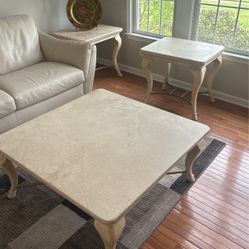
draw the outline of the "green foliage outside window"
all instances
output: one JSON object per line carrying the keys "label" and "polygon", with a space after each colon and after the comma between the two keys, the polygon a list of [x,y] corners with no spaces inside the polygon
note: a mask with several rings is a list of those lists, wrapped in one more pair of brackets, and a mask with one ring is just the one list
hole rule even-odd
{"label": "green foliage outside window", "polygon": [[[241,8],[238,19],[237,28],[235,31],[235,27],[238,11],[238,9],[225,7],[220,7],[217,16],[217,7],[205,5],[201,6],[199,23],[197,37],[198,40],[213,43],[224,45],[226,47],[235,50],[240,50],[249,52],[249,0],[245,1],[242,1],[242,6],[248,7],[248,10]],[[227,6],[234,6],[238,7],[239,0],[231,0],[229,1],[223,1],[222,5],[223,4],[227,3]],[[213,3],[215,0],[206,0],[205,3]],[[216,16],[218,17],[216,21]],[[216,24],[216,29],[214,28]]]}
{"label": "green foliage outside window", "polygon": [[[161,1],[159,0],[153,0],[149,1],[151,3],[149,4],[148,4],[148,0],[140,0],[139,3],[139,15],[140,13],[138,24],[138,30],[142,31],[143,32],[148,32],[156,34],[168,36],[172,36],[173,21],[174,9],[174,1],[172,0],[163,0],[161,6]],[[160,23],[162,24],[160,28]]]}

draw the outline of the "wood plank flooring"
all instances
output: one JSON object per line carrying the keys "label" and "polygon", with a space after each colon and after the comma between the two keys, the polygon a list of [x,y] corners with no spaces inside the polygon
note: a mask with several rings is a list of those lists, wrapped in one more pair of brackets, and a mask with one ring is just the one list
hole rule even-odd
{"label": "wood plank flooring", "polygon": [[[249,135],[248,110],[244,108],[218,100],[214,103],[209,102],[207,96],[200,95],[198,101],[198,106],[199,122],[206,124],[211,128],[210,136],[218,139],[224,141],[227,145],[219,155],[208,168],[170,214],[162,223],[143,246],[142,249],[193,249],[197,248],[206,249],[249,249]],[[115,71],[111,69],[97,71],[94,88],[103,88],[137,100],[142,101],[145,93],[146,86],[145,79],[125,72],[122,78],[116,76]],[[152,95],[149,100],[149,104],[167,111],[175,113],[191,119],[191,110],[190,105],[177,98],[164,95]],[[154,88],[159,88],[160,84],[156,84]]]}

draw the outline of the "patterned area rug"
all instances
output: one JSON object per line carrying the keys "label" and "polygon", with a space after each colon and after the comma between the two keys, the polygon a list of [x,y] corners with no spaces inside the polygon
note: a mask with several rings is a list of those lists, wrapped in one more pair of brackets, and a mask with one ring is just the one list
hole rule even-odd
{"label": "patterned area rug", "polygon": [[[19,179],[18,193],[16,198],[9,200],[2,197],[8,188],[9,184],[8,178],[0,171],[0,249],[103,249],[103,244],[94,227],[92,218],[88,215],[77,208],[69,202],[46,187],[40,184],[22,170],[18,169]],[[117,249],[136,249],[140,247],[175,206],[192,184],[185,180],[184,174],[170,174],[161,179],[159,183],[149,192],[144,197],[126,216],[126,226],[118,243]],[[197,178],[206,169],[223,148],[225,144],[217,140],[209,140],[204,150],[195,162],[194,167],[194,173]],[[172,171],[178,171],[184,169],[184,158],[175,165]]]}

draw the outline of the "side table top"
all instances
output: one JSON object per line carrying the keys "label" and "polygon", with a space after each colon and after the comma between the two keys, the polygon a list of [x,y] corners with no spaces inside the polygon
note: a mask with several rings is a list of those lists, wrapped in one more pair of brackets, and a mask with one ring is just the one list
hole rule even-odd
{"label": "side table top", "polygon": [[146,46],[141,49],[141,54],[144,55],[160,57],[166,59],[172,60],[178,62],[197,64],[205,66],[207,65],[219,56],[224,50],[224,46],[201,42],[189,40],[170,37],[165,37]]}
{"label": "side table top", "polygon": [[84,31],[79,30],[75,29],[68,30],[64,30],[53,33],[54,36],[58,38],[75,40],[87,42],[94,44],[96,44],[103,41],[111,38],[117,35],[122,32],[123,29],[121,27],[117,27],[101,24],[98,25],[98,26],[90,30]]}
{"label": "side table top", "polygon": [[0,150],[8,159],[13,160],[33,176],[63,196],[96,219],[105,223],[113,223],[120,219],[136,202],[150,188],[186,153],[192,149],[210,130],[207,126],[122,96],[100,89],[88,94],[0,135]]}

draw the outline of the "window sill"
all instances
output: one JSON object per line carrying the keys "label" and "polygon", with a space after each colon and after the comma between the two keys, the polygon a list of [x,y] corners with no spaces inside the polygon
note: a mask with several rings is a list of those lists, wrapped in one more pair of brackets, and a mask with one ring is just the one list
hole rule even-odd
{"label": "window sill", "polygon": [[238,63],[247,64],[249,64],[249,56],[241,55],[229,52],[224,52],[222,58],[223,56],[223,60],[230,61]]}
{"label": "window sill", "polygon": [[158,38],[150,36],[143,35],[134,33],[126,33],[126,34],[128,38],[129,39],[137,41],[142,41],[140,42],[148,43],[148,44],[154,41],[156,41],[160,39],[161,38]]}
{"label": "window sill", "polygon": [[[241,55],[229,52],[224,52],[223,55],[223,60],[239,63],[245,64],[249,64],[249,56]],[[159,40],[161,38],[158,38],[150,36],[143,35],[134,33],[126,33],[126,34],[128,38],[129,39],[141,42],[148,44],[155,41]]]}

